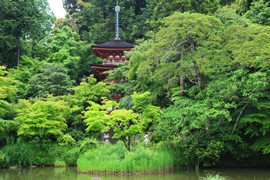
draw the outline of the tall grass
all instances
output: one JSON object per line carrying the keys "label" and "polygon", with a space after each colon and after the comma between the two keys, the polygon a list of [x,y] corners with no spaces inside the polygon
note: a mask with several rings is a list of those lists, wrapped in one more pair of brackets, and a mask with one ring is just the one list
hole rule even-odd
{"label": "tall grass", "polygon": [[100,145],[95,149],[87,152],[80,156],[77,162],[78,170],[82,172],[112,172],[110,173],[117,172],[129,173],[142,172],[158,172],[168,170],[173,167],[173,157],[171,152],[166,148],[155,148],[151,150],[148,149],[143,146],[139,146],[134,149],[130,152],[124,147],[123,142],[119,141],[117,145],[111,146],[113,145]]}
{"label": "tall grass", "polygon": [[33,165],[42,166],[51,166],[58,162],[56,161],[59,160],[64,161],[66,164],[71,165],[75,165],[80,153],[79,148],[71,148],[63,146],[58,146],[58,145],[54,143],[44,144],[45,145],[41,147],[38,145],[24,142],[20,142],[22,143],[19,143],[7,145],[0,150],[0,156],[1,154],[4,160],[2,162],[0,159],[0,167],[5,167],[18,166],[16,167]]}

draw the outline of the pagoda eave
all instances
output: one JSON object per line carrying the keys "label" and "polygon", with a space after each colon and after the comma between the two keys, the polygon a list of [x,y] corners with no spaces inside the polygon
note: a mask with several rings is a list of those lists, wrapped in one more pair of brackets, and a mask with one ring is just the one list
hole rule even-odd
{"label": "pagoda eave", "polygon": [[94,64],[90,64],[94,73],[95,74],[99,74],[100,76],[104,76],[103,72],[107,71],[112,70],[118,67],[117,65],[106,65]]}
{"label": "pagoda eave", "polygon": [[98,52],[101,51],[129,51],[134,48],[118,48],[120,47],[116,48],[110,48],[96,47],[92,47],[93,50],[96,57],[100,57],[102,55]]}

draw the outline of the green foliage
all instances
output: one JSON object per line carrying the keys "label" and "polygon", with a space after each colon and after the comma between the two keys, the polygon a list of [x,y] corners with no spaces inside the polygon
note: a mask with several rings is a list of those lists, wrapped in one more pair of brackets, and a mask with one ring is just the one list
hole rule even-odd
{"label": "green foliage", "polygon": [[17,80],[17,83],[15,85],[18,90],[15,99],[26,99],[27,97],[27,88],[29,85],[29,80],[35,75],[40,72],[40,68],[44,63],[44,61],[39,61],[36,59],[31,58],[23,55],[21,58],[22,58],[20,66],[15,68],[9,69],[9,73],[7,77],[14,78],[12,79]]}
{"label": "green foliage", "polygon": [[[67,68],[68,74],[72,79],[77,81],[84,76],[88,76],[93,71],[89,68],[89,64],[94,63],[101,62],[101,60],[93,56],[93,52],[90,45],[85,41],[81,41],[78,33],[74,32],[66,26],[61,29],[55,28],[52,32],[52,36],[49,36],[40,41],[37,47],[40,57],[50,63],[61,63],[66,70]],[[90,62],[89,60],[90,57]]]}
{"label": "green foliage", "polygon": [[152,27],[154,31],[158,30],[160,26],[162,26],[164,18],[168,17],[176,12],[190,12],[195,13],[193,12],[204,14],[208,14],[213,13],[218,9],[220,0],[203,0],[199,1],[193,0],[162,0],[156,1],[158,0],[154,0],[149,2],[154,6],[153,14],[152,18],[147,20],[146,22]]}
{"label": "green foliage", "polygon": [[237,14],[233,9],[224,7],[217,10],[214,15],[216,18],[220,19],[222,23],[226,26],[234,25],[238,25],[247,26],[249,21],[244,17]]}
{"label": "green foliage", "polygon": [[57,138],[58,144],[58,145],[63,146],[68,146],[66,145],[72,146],[75,142],[75,141],[72,137],[72,136],[68,134],[65,134]]}
{"label": "green foliage", "polygon": [[238,14],[242,15],[246,13],[250,8],[252,2],[257,1],[255,0],[235,0],[236,4],[238,5],[237,12]]}
{"label": "green foliage", "polygon": [[169,150],[165,148],[161,149],[155,149],[151,150],[147,149],[142,146],[135,147],[135,149],[130,152],[125,148],[123,143],[119,141],[115,146],[107,145],[99,145],[96,149],[87,152],[80,156],[77,162],[79,171],[84,172],[141,172],[164,171],[170,169],[173,165],[174,159]]}
{"label": "green foliage", "polygon": [[3,140],[5,139],[5,135],[10,131],[14,129],[15,129],[15,123],[13,120],[15,113],[14,109],[15,105],[13,102],[16,94],[18,90],[15,85],[17,84],[17,81],[12,78],[8,77],[7,74],[8,73],[5,69],[7,68],[4,66],[0,66],[0,139]]}
{"label": "green foliage", "polygon": [[8,145],[4,147],[1,151],[3,152],[4,158],[4,167],[11,166],[21,166],[32,165],[34,164],[32,156],[38,154],[35,154],[35,148],[32,148],[34,147],[30,145],[25,143],[17,143],[19,144]]}
{"label": "green foliage", "polygon": [[109,98],[110,96],[110,91],[107,87],[105,83],[101,82],[97,82],[97,80],[91,75],[92,76],[88,77],[87,81],[83,80],[80,84],[80,85],[74,88],[74,95],[68,94],[70,95],[60,97],[66,104],[69,108],[65,109],[64,115],[70,125],[75,125],[76,128],[77,124],[80,128],[81,131],[82,130],[83,124],[84,126],[82,112],[86,110],[86,109],[89,105],[89,102],[101,103],[102,99],[102,97],[106,97]]}
{"label": "green foliage", "polygon": [[83,153],[87,151],[95,149],[99,143],[96,139],[92,139],[86,138],[78,142],[79,146],[80,144],[79,151]]}
{"label": "green foliage", "polygon": [[39,100],[34,103],[33,104],[25,100],[21,100],[23,101],[20,101],[20,109],[17,109],[18,114],[15,120],[18,124],[18,131],[17,129],[18,136],[23,136],[38,137],[40,140],[40,145],[42,145],[43,141],[44,138],[48,135],[55,135],[55,136],[64,134],[61,132],[66,129],[67,125],[65,124],[65,120],[62,115],[61,110],[65,107],[63,105],[59,103]]}
{"label": "green foliage", "polygon": [[268,2],[265,0],[259,0],[251,3],[250,10],[249,10],[243,15],[246,17],[250,19],[251,21],[251,22],[260,24],[265,25],[270,25],[270,2]]}
{"label": "green foliage", "polygon": [[65,161],[62,161],[57,159],[54,163],[54,166],[61,167],[67,166],[66,165]]}
{"label": "green foliage", "polygon": [[165,103],[161,101],[157,103],[167,107],[166,101],[167,102],[166,96],[172,94],[172,89],[174,86],[179,84],[181,76],[187,76],[191,81],[191,83],[197,84],[198,87],[202,86],[201,71],[200,67],[197,64],[198,58],[193,54],[202,47],[215,46],[221,39],[212,32],[215,30],[222,29],[222,24],[219,19],[212,16],[204,15],[197,13],[186,13],[175,12],[173,15],[168,17],[163,21],[165,26],[158,31],[155,36],[154,43],[150,41],[145,45],[149,47],[147,50],[140,54],[140,52],[136,53],[137,55],[132,56],[130,60],[130,70],[127,77],[134,78],[136,76],[138,81],[136,86],[139,90],[144,91],[150,90],[152,94],[151,97],[152,102],[158,99],[162,99]]}
{"label": "green foliage", "polygon": [[219,5],[219,1],[217,0],[204,0],[199,2],[195,0],[164,0],[160,1],[157,1],[157,6],[154,10],[154,15],[158,16],[165,17],[169,15],[174,13],[176,11],[185,12],[189,11],[191,12],[195,12],[199,13],[204,14],[212,13],[216,11]]}
{"label": "green foliage", "polygon": [[2,0],[0,3],[1,8],[0,25],[0,37],[1,35],[0,44],[0,64],[7,64],[11,68],[20,63],[20,50],[20,39],[30,39],[38,41],[48,35],[53,23],[55,18],[50,10],[47,0],[36,0],[16,1]]}
{"label": "green foliage", "polygon": [[34,140],[27,143],[23,141],[15,144],[12,143],[7,145],[3,148],[2,147],[1,151],[4,161],[0,163],[0,167],[5,167],[18,166],[16,167],[24,166],[35,165],[39,166],[60,165],[59,162],[62,165],[66,164],[71,165],[76,165],[76,162],[80,154],[80,152],[77,147],[72,148],[65,146],[59,146],[53,143],[44,141],[44,144],[41,146],[37,145]]}
{"label": "green foliage", "polygon": [[151,94],[148,92],[142,94],[138,94],[134,93],[132,97],[134,101],[134,108],[137,109],[137,112],[132,110],[120,109],[113,110],[110,115],[106,115],[107,113],[106,109],[113,107],[119,107],[118,103],[111,101],[105,101],[104,105],[100,105],[93,102],[89,102],[91,106],[86,109],[89,111],[85,111],[84,114],[85,122],[87,126],[86,131],[96,131],[103,132],[107,129],[112,129],[115,133],[113,137],[116,138],[122,138],[125,144],[126,148],[130,151],[131,139],[134,135],[142,134],[148,129],[150,124],[155,121],[159,120],[159,114],[161,113],[160,108],[147,103],[148,97]]}
{"label": "green foliage", "polygon": [[[269,49],[268,45],[269,27],[256,26],[246,27],[236,24],[242,24],[238,17],[226,18],[218,15],[228,28],[223,29],[223,24],[214,18],[197,14],[189,14],[194,17],[186,23],[189,13],[176,13],[165,21],[166,27],[162,28],[156,35],[157,41],[146,54],[147,60],[140,63],[137,73],[145,78],[151,73],[153,83],[159,81],[168,88],[173,104],[165,109],[160,121],[153,127],[154,132],[150,138],[154,141],[167,140],[176,151],[175,156],[182,160],[187,165],[200,165],[221,164],[227,156],[242,162],[253,155],[259,157],[253,150],[268,153],[269,144],[267,140],[268,124],[266,120],[270,115],[266,112],[269,106],[263,102],[260,108],[261,102],[268,101],[269,97],[268,69],[269,63]],[[180,90],[179,81],[181,76],[185,77],[185,91]],[[200,18],[205,18],[204,23],[200,23]],[[249,135],[255,139],[249,141]],[[216,15],[226,11],[218,11]]]}
{"label": "green foliage", "polygon": [[48,94],[52,94],[55,96],[63,95],[68,93],[72,91],[73,86],[73,82],[67,74],[67,71],[60,65],[62,64],[51,63],[47,63],[40,66],[40,73],[38,73],[30,78],[28,83],[27,92],[28,96],[33,97],[44,97],[48,95]]}
{"label": "green foliage", "polygon": [[7,100],[11,101],[14,97],[17,91],[17,88],[15,87],[16,81],[13,79],[8,77],[4,77],[6,76],[8,72],[5,69],[7,68],[4,66],[0,66],[0,100],[6,99]]}

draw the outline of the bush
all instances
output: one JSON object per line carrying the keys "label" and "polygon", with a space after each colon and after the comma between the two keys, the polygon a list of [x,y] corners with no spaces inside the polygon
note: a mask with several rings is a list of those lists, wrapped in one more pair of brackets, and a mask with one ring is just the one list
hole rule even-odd
{"label": "bush", "polygon": [[70,146],[74,145],[76,141],[73,139],[71,135],[67,134],[61,136],[57,139],[58,145],[65,146],[69,145]]}
{"label": "bush", "polygon": [[83,140],[78,142],[80,152],[85,152],[92,149],[96,148],[99,143],[96,139],[92,139],[86,138]]}
{"label": "bush", "polygon": [[63,167],[61,166],[66,166],[66,165],[65,161],[57,160],[54,162],[54,166],[60,166]]}

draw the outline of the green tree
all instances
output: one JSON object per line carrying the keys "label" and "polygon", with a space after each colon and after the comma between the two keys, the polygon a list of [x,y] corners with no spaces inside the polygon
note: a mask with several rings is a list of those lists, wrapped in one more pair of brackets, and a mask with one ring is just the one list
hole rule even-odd
{"label": "green tree", "polygon": [[68,127],[65,123],[65,119],[63,117],[62,110],[64,107],[60,102],[56,102],[39,100],[32,104],[28,101],[24,100],[19,101],[21,109],[17,109],[17,116],[15,120],[18,124],[18,128],[17,132],[18,136],[23,137],[38,137],[40,140],[40,147],[43,143],[43,140],[49,135],[54,135],[56,136],[64,134],[62,132]]}
{"label": "green tree", "polygon": [[26,99],[27,97],[27,88],[29,85],[29,80],[35,75],[40,72],[40,67],[45,63],[44,61],[40,61],[36,59],[30,58],[27,56],[23,55],[22,57],[21,64],[19,67],[17,67],[9,69],[9,74],[6,76],[15,80],[17,80],[17,82],[15,85],[18,90],[15,99]]}
{"label": "green tree", "polygon": [[52,32],[52,36],[47,37],[40,42],[38,48],[41,59],[43,59],[50,63],[61,63],[65,69],[67,69],[68,73],[72,80],[76,80],[78,82],[84,76],[88,76],[93,71],[89,68],[89,64],[94,63],[101,62],[101,59],[94,57],[93,52],[90,45],[85,41],[81,41],[79,36],[77,32],[72,32],[72,30],[65,26],[61,29],[55,28]]}
{"label": "green tree", "polygon": [[244,15],[244,16],[248,18],[254,23],[256,23],[264,25],[270,25],[270,2],[268,2],[264,0],[258,0],[260,1],[255,1],[251,3],[250,10],[247,11]]}
{"label": "green tree", "polygon": [[219,0],[203,0],[199,1],[193,0],[153,0],[149,2],[154,6],[152,18],[147,20],[147,24],[151,24],[150,25],[154,31],[158,30],[158,27],[163,25],[162,24],[163,19],[175,13],[176,12],[190,12],[195,13],[193,12],[204,14],[208,14],[213,13],[218,9],[219,5]]}
{"label": "green tree", "polygon": [[82,112],[86,110],[86,109],[89,105],[89,102],[94,102],[100,104],[101,104],[102,100],[102,97],[110,98],[110,92],[105,83],[101,82],[96,83],[98,82],[97,81],[93,76],[88,77],[88,80],[86,81],[81,82],[79,86],[73,88],[74,92],[74,95],[69,94],[69,95],[59,97],[66,103],[66,104],[69,108],[66,109],[64,115],[68,123],[71,123],[68,125],[74,125],[75,127],[79,126],[79,130],[81,131],[85,130],[83,128],[84,123],[83,122],[83,117]]}
{"label": "green tree", "polygon": [[67,70],[64,69],[61,64],[53,63],[45,63],[47,64],[43,64],[40,68],[40,73],[38,73],[30,78],[28,83],[30,84],[27,87],[27,92],[28,96],[33,97],[44,97],[48,95],[48,94],[52,94],[56,96],[61,95],[67,94],[71,92],[73,87],[73,82],[69,77],[67,74]]}
{"label": "green tree", "polygon": [[252,2],[257,1],[255,0],[235,0],[236,4],[238,5],[237,12],[238,14],[242,15],[246,13],[250,8]]}
{"label": "green tree", "polygon": [[143,134],[150,127],[151,123],[159,119],[159,114],[161,113],[160,108],[147,103],[149,94],[151,93],[147,92],[142,94],[138,94],[134,93],[132,97],[134,101],[134,106],[137,110],[137,113],[132,110],[120,109],[113,110],[110,114],[106,116],[108,108],[114,107],[118,107],[120,105],[113,101],[105,101],[104,105],[100,105],[93,102],[89,102],[91,106],[86,109],[89,110],[84,112],[85,121],[87,126],[86,131],[94,130],[95,131],[103,132],[107,129],[113,129],[115,133],[114,138],[121,138],[127,148],[130,152],[131,138],[135,135]]}
{"label": "green tree", "polygon": [[175,86],[180,85],[183,91],[185,85],[184,78],[188,79],[189,83],[194,83],[200,89],[203,85],[203,79],[200,67],[198,65],[198,60],[195,56],[197,51],[210,44],[215,47],[219,37],[213,33],[213,29],[222,29],[223,26],[219,19],[212,16],[204,15],[196,13],[183,13],[177,12],[163,20],[165,27],[161,28],[156,34],[152,42],[145,42],[145,47],[148,46],[148,50],[141,53],[139,52],[130,58],[130,70],[128,73],[128,78],[131,79],[136,76],[137,82],[136,88],[141,91],[150,90],[152,93],[152,101],[156,101],[156,99],[164,99],[165,101],[164,106],[166,106],[166,96],[171,96],[171,89]]}
{"label": "green tree", "polygon": [[221,20],[221,22],[226,26],[235,25],[239,24],[237,25],[247,26],[249,24],[249,20],[246,18],[236,13],[233,9],[224,7],[217,10],[214,15],[217,18]]}
{"label": "green tree", "polygon": [[[164,114],[154,129],[153,140],[161,140],[170,139],[175,143],[174,147],[185,153],[181,155],[184,161],[191,164],[208,162],[207,164],[215,163],[213,157],[223,155],[239,162],[243,162],[252,156],[258,158],[263,156],[261,152],[268,153],[269,143],[266,139],[268,138],[269,126],[266,120],[269,116],[268,110],[269,90],[269,77],[268,73],[269,59],[269,27],[246,27],[239,25],[234,25],[218,31],[214,30],[215,35],[211,35],[208,39],[209,44],[204,43],[205,46],[198,46],[193,55],[196,59],[203,78],[204,85],[198,89],[196,84],[186,83],[185,96],[181,96],[182,90],[178,87],[173,88],[172,95],[172,99],[173,105],[164,110]],[[213,156],[208,153],[210,150],[208,145],[213,141],[215,141],[214,145]],[[197,153],[196,149],[200,149],[201,153]],[[263,44],[265,48],[258,48]]]}
{"label": "green tree", "polygon": [[35,39],[37,40],[42,38],[50,32],[47,31],[51,30],[51,26],[55,18],[50,11],[47,1],[35,0],[15,1],[4,0],[0,2],[1,11],[0,20],[0,54],[0,62],[3,64],[7,64],[11,67],[14,67],[16,63],[15,59],[16,59],[15,55],[17,55],[17,67],[20,63],[21,51],[21,39]]}
{"label": "green tree", "polygon": [[6,133],[15,127],[15,124],[13,120],[14,116],[14,103],[13,105],[14,97],[15,97],[18,90],[15,85],[16,85],[17,82],[14,79],[7,77],[7,73],[8,73],[5,69],[7,68],[4,66],[0,66],[0,137],[1,139],[5,138]]}

